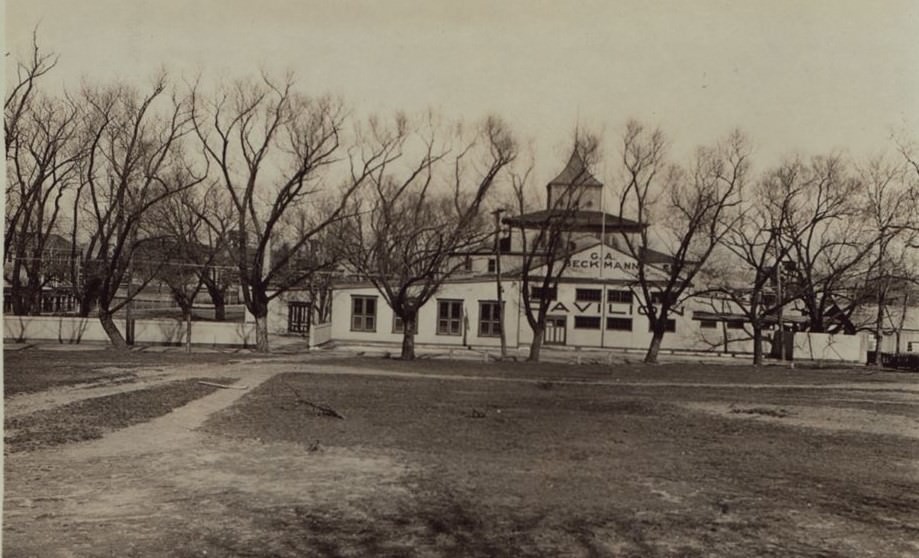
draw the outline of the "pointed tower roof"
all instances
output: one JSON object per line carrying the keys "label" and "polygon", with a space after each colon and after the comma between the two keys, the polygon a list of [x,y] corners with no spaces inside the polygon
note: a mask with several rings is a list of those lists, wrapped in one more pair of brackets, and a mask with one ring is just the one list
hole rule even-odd
{"label": "pointed tower roof", "polygon": [[572,153],[567,165],[559,175],[548,183],[548,186],[557,185],[562,185],[567,186],[572,185],[594,187],[602,187],[602,183],[595,178],[589,171],[585,162],[581,156],[577,148],[575,148]]}

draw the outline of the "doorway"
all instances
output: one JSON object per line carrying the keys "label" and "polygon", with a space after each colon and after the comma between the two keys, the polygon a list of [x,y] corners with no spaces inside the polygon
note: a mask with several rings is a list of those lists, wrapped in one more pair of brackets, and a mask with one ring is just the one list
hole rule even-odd
{"label": "doorway", "polygon": [[292,301],[288,303],[288,333],[298,333],[305,334],[309,332],[310,318],[310,305],[308,302]]}
{"label": "doorway", "polygon": [[544,336],[544,343],[547,345],[566,345],[566,316],[547,316],[546,321],[546,326]]}

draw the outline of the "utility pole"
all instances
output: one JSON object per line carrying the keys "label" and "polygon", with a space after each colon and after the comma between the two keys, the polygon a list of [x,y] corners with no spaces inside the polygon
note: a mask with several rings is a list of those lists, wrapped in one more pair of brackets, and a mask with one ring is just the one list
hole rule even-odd
{"label": "utility pole", "polygon": [[507,354],[506,338],[504,324],[504,312],[503,292],[501,274],[501,257],[500,234],[501,230],[500,217],[505,210],[501,207],[492,212],[495,218],[495,240],[494,245],[495,257],[496,285],[498,306],[501,358],[506,360]]}
{"label": "utility pole", "polygon": [[784,361],[784,353],[785,347],[783,321],[783,313],[784,303],[782,285],[782,265],[781,260],[777,260],[775,264],[776,280],[776,287],[777,301],[778,343],[779,352],[778,356],[779,362]]}

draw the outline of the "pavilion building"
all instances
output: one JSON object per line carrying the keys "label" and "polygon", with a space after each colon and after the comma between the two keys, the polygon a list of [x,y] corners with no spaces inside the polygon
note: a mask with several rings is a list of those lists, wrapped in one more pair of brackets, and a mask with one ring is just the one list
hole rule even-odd
{"label": "pavilion building", "polygon": [[[549,220],[563,220],[567,234],[564,258],[570,259],[555,288],[536,292],[546,271],[539,267],[529,270],[531,301],[544,296],[550,299],[544,340],[546,346],[594,348],[646,349],[652,336],[636,282],[637,260],[622,249],[624,235],[638,234],[649,225],[603,211],[604,185],[591,174],[582,157],[575,151],[560,174],[547,184],[547,207],[543,210],[506,217],[493,242],[456,257],[464,259],[461,270],[444,283],[435,296],[419,309],[415,346],[488,348],[500,346],[500,310],[497,293],[501,287],[505,318],[504,325],[507,346],[512,351],[529,345],[534,335],[526,318],[522,293],[523,235],[532,241]],[[336,344],[399,346],[403,338],[402,324],[370,282],[353,281],[333,286],[330,339]],[[719,351],[729,333],[723,328],[713,328],[692,319],[692,311],[681,307],[673,309],[662,349]],[[649,273],[663,275],[670,259],[663,253],[650,252],[643,254]],[[502,270],[499,288],[498,273],[499,262]]]}

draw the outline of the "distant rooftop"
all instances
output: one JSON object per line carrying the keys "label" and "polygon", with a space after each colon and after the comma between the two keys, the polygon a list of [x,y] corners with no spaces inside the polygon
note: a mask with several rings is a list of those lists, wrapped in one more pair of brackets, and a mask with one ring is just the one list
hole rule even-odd
{"label": "distant rooftop", "polygon": [[558,209],[538,211],[517,216],[506,217],[502,220],[505,224],[526,229],[532,229],[539,228],[554,220],[563,220],[565,230],[576,232],[605,233],[628,232],[639,232],[648,226],[642,223],[615,215],[594,210],[580,210],[574,211]]}
{"label": "distant rooftop", "polygon": [[566,166],[560,174],[548,183],[548,186],[558,185],[565,186],[574,185],[592,187],[602,187],[602,183],[593,176],[589,171],[585,162],[579,153],[578,149],[574,149],[570,158]]}

